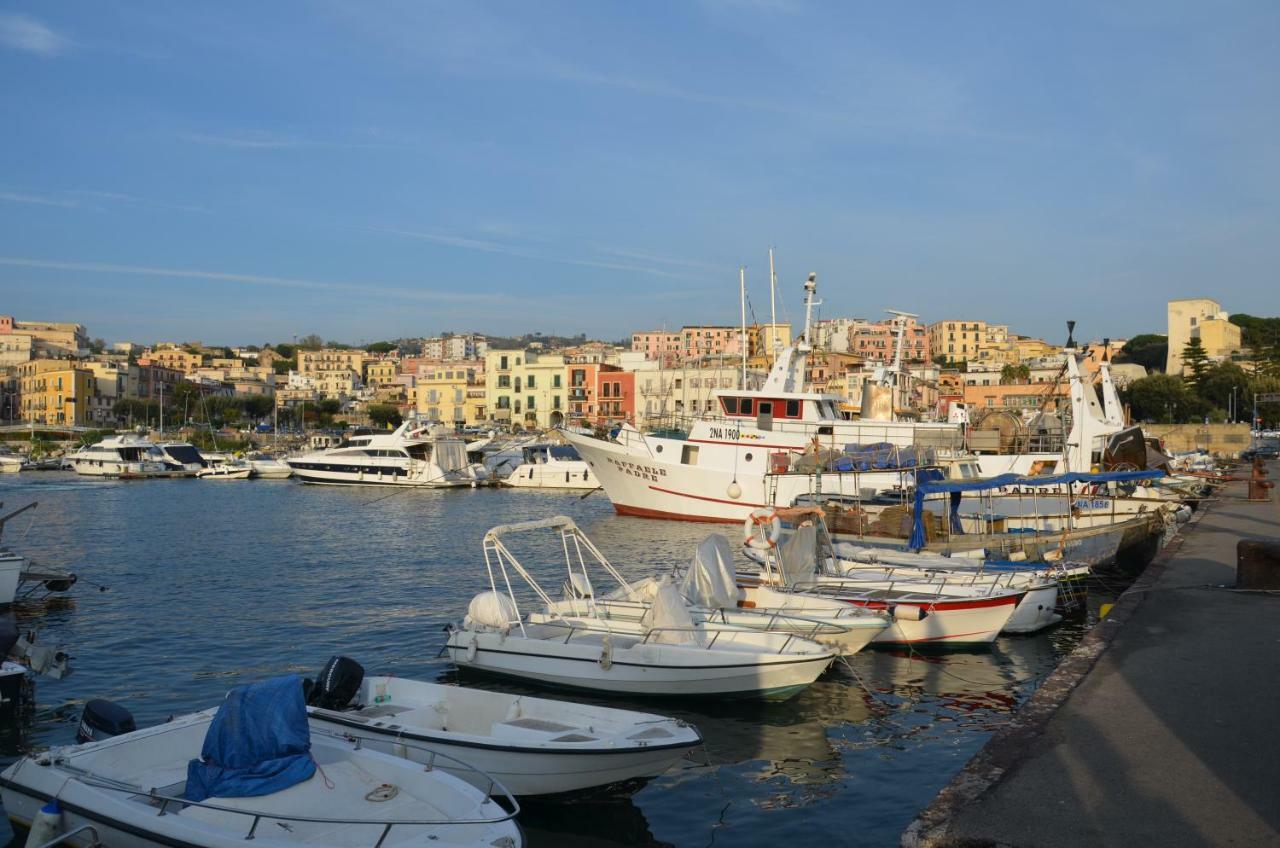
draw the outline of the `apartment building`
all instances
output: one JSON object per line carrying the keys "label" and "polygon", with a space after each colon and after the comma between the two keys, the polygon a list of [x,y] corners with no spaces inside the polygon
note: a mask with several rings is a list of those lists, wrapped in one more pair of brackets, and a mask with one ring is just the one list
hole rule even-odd
{"label": "apartment building", "polygon": [[928,326],[929,347],[934,358],[944,358],[949,363],[964,362],[987,362],[1010,363],[1018,361],[1018,350],[1011,342],[1007,325],[991,324],[984,321],[947,319]]}
{"label": "apartment building", "polygon": [[713,325],[687,326],[681,329],[681,356],[686,359],[706,356],[729,355],[740,355],[742,330],[738,327]]}
{"label": "apartment building", "polygon": [[341,371],[352,372],[358,376],[363,374],[366,352],[356,349],[335,349],[328,348],[317,350],[297,350],[297,371],[304,376],[311,376],[327,372],[337,372]]}
{"label": "apartment building", "polygon": [[631,351],[643,353],[646,359],[658,362],[667,367],[675,364],[681,356],[683,335],[679,332],[668,332],[664,330],[651,330],[632,333]]}
{"label": "apartment building", "polygon": [[491,350],[485,354],[485,383],[486,407],[492,420],[524,427],[545,429],[563,424],[568,411],[564,356],[558,354],[519,350]]}
{"label": "apartment building", "polygon": [[476,416],[483,404],[476,405],[473,390],[479,388],[483,389],[483,375],[481,369],[473,365],[459,365],[445,364],[431,370],[418,372],[416,383],[416,408],[420,416],[430,420],[458,426],[473,426],[484,420]]}
{"label": "apartment building", "polygon": [[[892,321],[883,321],[856,328],[850,339],[850,352],[858,355],[870,362],[889,364],[893,362],[896,350],[898,328]],[[903,361],[929,361],[931,348],[927,327],[914,319],[906,319],[905,335],[903,342]]]}
{"label": "apartment building", "polygon": [[110,415],[110,405],[96,395],[94,372],[69,360],[37,359],[17,366],[20,417],[25,421],[48,426],[89,426],[106,422]]}
{"label": "apartment building", "polygon": [[741,366],[718,365],[704,368],[693,367],[659,368],[634,372],[635,417],[637,426],[653,426],[670,422],[675,418],[700,415],[718,410],[713,395],[715,391],[741,388]]}

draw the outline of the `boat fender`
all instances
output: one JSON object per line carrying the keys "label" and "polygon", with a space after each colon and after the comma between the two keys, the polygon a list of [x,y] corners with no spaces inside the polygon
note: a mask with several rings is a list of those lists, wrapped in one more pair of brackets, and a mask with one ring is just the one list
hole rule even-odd
{"label": "boat fender", "polygon": [[927,617],[928,613],[923,607],[904,604],[899,604],[892,607],[892,615],[895,621],[920,621]]}
{"label": "boat fender", "polygon": [[466,647],[465,657],[467,662],[474,662],[478,652],[478,635],[473,633]]}
{"label": "boat fender", "polygon": [[25,848],[34,848],[49,842],[61,835],[63,829],[61,808],[57,799],[52,799],[37,812],[31,823]]}
{"label": "boat fender", "polygon": [[773,509],[762,507],[752,511],[744,523],[744,543],[747,547],[758,550],[765,550],[776,548],[781,535],[781,522]]}
{"label": "boat fender", "polygon": [[602,640],[603,648],[599,663],[602,669],[608,671],[612,665],[612,640],[610,634],[605,634]]}

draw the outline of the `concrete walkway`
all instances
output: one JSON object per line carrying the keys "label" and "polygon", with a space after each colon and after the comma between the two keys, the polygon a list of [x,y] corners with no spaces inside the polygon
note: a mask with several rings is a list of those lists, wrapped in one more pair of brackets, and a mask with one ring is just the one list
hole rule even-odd
{"label": "concrete walkway", "polygon": [[1051,677],[1005,732],[999,733],[903,835],[903,845],[1121,846],[1280,845],[1280,595],[1238,593],[1206,586],[1234,583],[1236,542],[1242,538],[1280,538],[1280,510],[1275,503],[1246,503],[1243,484],[1233,484],[1187,528],[1120,601],[1115,612]]}

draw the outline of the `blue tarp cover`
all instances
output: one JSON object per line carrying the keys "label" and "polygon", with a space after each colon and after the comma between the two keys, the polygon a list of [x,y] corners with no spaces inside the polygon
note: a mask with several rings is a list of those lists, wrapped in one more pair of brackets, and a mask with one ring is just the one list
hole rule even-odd
{"label": "blue tarp cover", "polygon": [[915,489],[912,532],[908,544],[910,550],[920,550],[927,544],[923,523],[924,500],[927,495],[946,492],[951,494],[951,518],[953,530],[958,524],[959,498],[963,492],[977,491],[1015,486],[1039,487],[1077,483],[1092,484],[1115,482],[1131,482],[1156,479],[1166,476],[1161,471],[1133,471],[1129,472],[1075,472],[1056,475],[1026,476],[1011,473],[994,477],[975,480],[955,480],[919,481]]}
{"label": "blue tarp cover", "polygon": [[844,454],[833,462],[832,470],[844,472],[855,471],[892,470],[913,468],[934,462],[931,450],[912,446],[898,447],[890,443],[882,443],[862,444],[852,443],[845,445]]}
{"label": "blue tarp cover", "polygon": [[233,689],[219,708],[206,733],[200,759],[189,761],[185,798],[196,803],[210,797],[243,797],[268,795],[309,779],[317,768],[311,756],[309,726],[300,677],[291,675]]}

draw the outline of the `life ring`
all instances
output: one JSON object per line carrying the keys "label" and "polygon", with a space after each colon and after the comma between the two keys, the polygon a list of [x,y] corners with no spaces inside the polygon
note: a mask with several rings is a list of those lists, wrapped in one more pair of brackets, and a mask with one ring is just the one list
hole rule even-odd
{"label": "life ring", "polygon": [[[752,511],[744,523],[744,543],[747,547],[757,550],[765,550],[776,548],[781,534],[781,522],[774,510],[767,507],[761,507]],[[764,527],[764,533],[757,532]]]}

